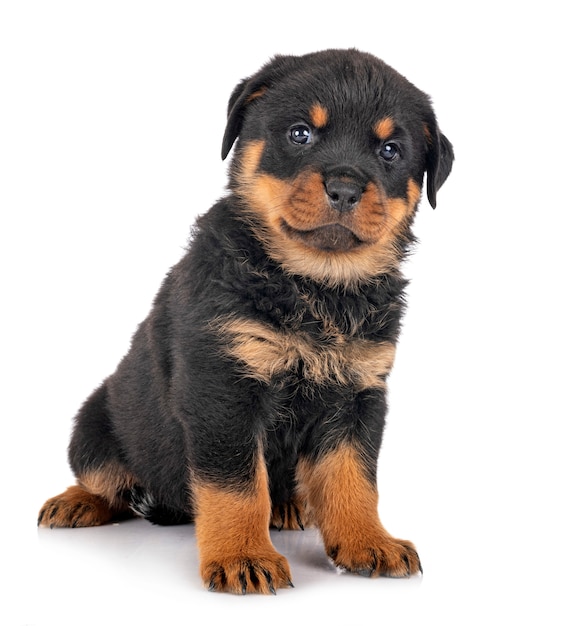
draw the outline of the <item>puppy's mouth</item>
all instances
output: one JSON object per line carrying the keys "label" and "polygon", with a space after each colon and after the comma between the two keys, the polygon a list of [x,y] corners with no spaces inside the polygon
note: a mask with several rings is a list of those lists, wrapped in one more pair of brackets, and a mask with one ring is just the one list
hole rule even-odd
{"label": "puppy's mouth", "polygon": [[322,226],[309,230],[301,230],[291,227],[287,222],[283,220],[282,225],[283,232],[292,239],[297,240],[311,247],[324,251],[348,251],[357,248],[363,244],[363,241],[358,238],[351,230],[339,224],[331,224]]}

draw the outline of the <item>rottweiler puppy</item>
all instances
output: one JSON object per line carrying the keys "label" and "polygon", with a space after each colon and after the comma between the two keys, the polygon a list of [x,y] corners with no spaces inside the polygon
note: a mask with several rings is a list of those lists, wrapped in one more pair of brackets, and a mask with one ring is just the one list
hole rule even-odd
{"label": "rottweiler puppy", "polygon": [[292,584],[288,562],[272,545],[269,528],[294,529],[317,526],[334,565],[367,576],[407,577],[423,570],[412,542],[394,538],[383,527],[377,511],[377,461],[386,415],[386,380],[392,368],[405,300],[401,263],[414,242],[411,228],[426,177],[426,194],[431,205],[452,167],[453,147],[439,129],[429,98],[385,63],[371,55],[352,49],[275,57],[254,75],[240,82],[230,97],[221,157],[225,158],[236,142],[231,164],[228,194],[197,220],[186,255],[166,276],[148,316],[134,334],[130,350],[116,369],[88,398],[76,416],[68,457],[78,484],[43,504],[38,524],[50,527],[86,527],[137,514],[158,525],[195,521],[202,581],[209,590],[270,593]]}

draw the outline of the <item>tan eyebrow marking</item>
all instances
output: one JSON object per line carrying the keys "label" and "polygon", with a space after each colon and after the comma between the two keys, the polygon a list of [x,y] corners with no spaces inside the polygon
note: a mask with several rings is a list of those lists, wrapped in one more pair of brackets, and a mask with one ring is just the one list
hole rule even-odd
{"label": "tan eyebrow marking", "polygon": [[320,128],[324,127],[328,122],[328,110],[318,102],[312,105],[309,112],[311,120],[315,127]]}
{"label": "tan eyebrow marking", "polygon": [[374,127],[374,131],[376,135],[379,139],[384,141],[386,139],[391,135],[394,130],[395,126],[393,119],[389,117],[387,117],[380,120],[376,123]]}

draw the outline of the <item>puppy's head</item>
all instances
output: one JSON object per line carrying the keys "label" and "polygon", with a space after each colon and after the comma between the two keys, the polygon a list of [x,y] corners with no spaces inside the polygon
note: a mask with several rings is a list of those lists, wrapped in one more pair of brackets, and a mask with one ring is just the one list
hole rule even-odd
{"label": "puppy's head", "polygon": [[300,57],[277,56],[256,74],[238,84],[230,99],[228,122],[223,140],[222,157],[226,157],[238,137],[230,174],[230,188],[243,202],[244,214],[269,255],[287,271],[331,285],[355,285],[397,267],[411,239],[410,226],[419,201],[426,172],[428,200],[435,207],[436,192],[450,173],[453,157],[452,145],[439,131],[429,98],[391,68],[373,56],[353,50],[329,50]]}

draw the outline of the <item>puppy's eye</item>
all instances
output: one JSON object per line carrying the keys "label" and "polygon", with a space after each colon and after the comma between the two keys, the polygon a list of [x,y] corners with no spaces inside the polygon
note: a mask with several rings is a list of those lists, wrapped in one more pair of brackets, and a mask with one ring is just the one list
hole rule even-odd
{"label": "puppy's eye", "polygon": [[292,143],[299,145],[304,145],[310,143],[312,140],[312,132],[309,126],[302,124],[297,125],[293,126],[289,129],[289,138]]}
{"label": "puppy's eye", "polygon": [[390,162],[394,161],[400,155],[400,151],[398,145],[392,142],[386,142],[381,146],[379,154],[385,161]]}

